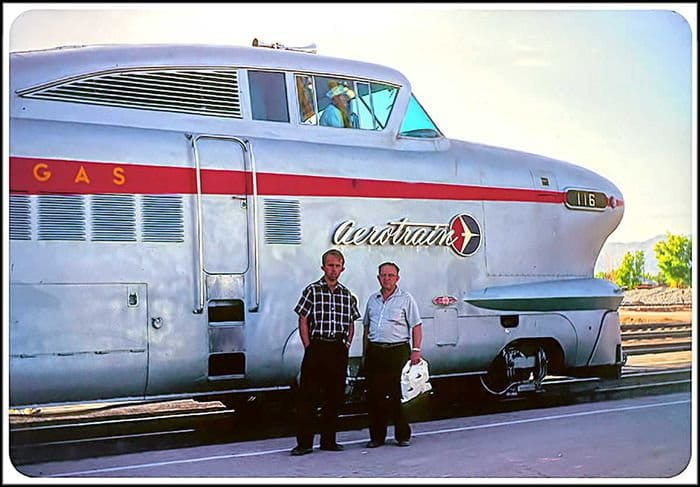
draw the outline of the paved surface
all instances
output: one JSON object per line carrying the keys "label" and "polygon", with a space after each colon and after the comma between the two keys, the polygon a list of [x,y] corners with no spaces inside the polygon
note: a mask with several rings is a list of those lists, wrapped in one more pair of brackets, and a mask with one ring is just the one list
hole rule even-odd
{"label": "paved surface", "polygon": [[[346,431],[339,434],[339,440],[347,449],[341,453],[316,450],[311,454],[299,457],[288,456],[295,443],[293,437],[122,455],[110,457],[20,466],[21,472],[30,477],[119,477],[125,482],[148,477],[199,477],[268,479],[277,478],[297,483],[301,479],[338,477],[384,479],[407,477],[429,479],[452,478],[623,478],[640,477],[697,482],[696,458],[691,458],[691,409],[690,392],[658,396],[435,421],[413,424],[414,434],[411,448],[400,448],[392,442],[378,449],[364,448],[367,438],[367,430]],[[17,481],[32,481],[14,471]]]}

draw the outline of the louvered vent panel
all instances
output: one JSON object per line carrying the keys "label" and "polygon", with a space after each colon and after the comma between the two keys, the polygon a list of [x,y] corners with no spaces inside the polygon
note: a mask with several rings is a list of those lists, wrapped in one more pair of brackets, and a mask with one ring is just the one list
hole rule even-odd
{"label": "louvered vent panel", "polygon": [[10,240],[31,240],[31,202],[29,196],[21,195],[10,195],[10,209],[9,213],[10,227]]}
{"label": "louvered vent panel", "polygon": [[184,242],[184,223],[182,203],[182,197],[178,196],[156,196],[144,195],[142,198],[142,240],[146,242]]}
{"label": "louvered vent panel", "polygon": [[264,211],[265,229],[264,236],[266,244],[282,244],[297,245],[301,244],[301,220],[300,205],[299,201],[293,200],[284,200],[264,199]]}
{"label": "louvered vent panel", "polygon": [[91,215],[92,227],[91,240],[96,241],[136,241],[136,230],[135,197],[132,195],[93,195],[91,202]]}
{"label": "louvered vent panel", "polygon": [[179,112],[234,118],[242,118],[241,114],[237,70],[169,70],[129,71],[91,76],[62,83],[41,89],[23,91],[20,95],[35,98],[152,110]]}
{"label": "louvered vent panel", "polygon": [[43,195],[38,197],[38,217],[39,227],[38,236],[39,240],[86,240],[85,205],[83,196]]}

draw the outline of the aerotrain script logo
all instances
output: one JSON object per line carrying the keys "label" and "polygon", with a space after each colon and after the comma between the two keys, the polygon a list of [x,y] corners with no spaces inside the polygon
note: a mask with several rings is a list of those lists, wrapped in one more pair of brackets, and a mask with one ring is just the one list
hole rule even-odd
{"label": "aerotrain script logo", "polygon": [[448,224],[442,223],[428,223],[410,222],[405,218],[395,221],[390,221],[384,226],[358,227],[354,220],[346,220],[335,229],[332,238],[333,245],[372,245],[445,246],[449,247],[458,255],[464,257],[472,255],[479,249],[481,241],[481,229],[476,219],[469,214],[461,214],[453,217]]}

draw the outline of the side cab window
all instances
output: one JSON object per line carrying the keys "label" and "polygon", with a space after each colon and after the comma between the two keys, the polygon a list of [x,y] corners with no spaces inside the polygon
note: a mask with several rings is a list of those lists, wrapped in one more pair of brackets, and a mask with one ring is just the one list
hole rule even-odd
{"label": "side cab window", "polygon": [[248,78],[250,90],[250,97],[253,120],[263,120],[279,122],[289,122],[289,115],[287,101],[287,96],[284,73],[280,72],[248,71]]}
{"label": "side cab window", "polygon": [[360,128],[375,130],[381,130],[385,128],[395,102],[398,92],[398,88],[388,85],[377,83],[371,83],[357,82],[358,95],[355,101],[360,118]]}
{"label": "side cab window", "polygon": [[295,78],[295,83],[299,108],[299,120],[302,124],[327,126],[331,127],[370,130],[381,130],[385,128],[398,92],[398,87],[385,84],[334,77],[317,76],[297,74]]}
{"label": "side cab window", "polygon": [[408,137],[427,138],[433,138],[442,137],[441,133],[412,93],[410,99],[406,113],[399,132],[400,136]]}

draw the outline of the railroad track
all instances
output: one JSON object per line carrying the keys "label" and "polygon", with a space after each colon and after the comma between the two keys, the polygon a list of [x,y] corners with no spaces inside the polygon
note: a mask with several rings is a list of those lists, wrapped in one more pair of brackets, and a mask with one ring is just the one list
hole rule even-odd
{"label": "railroad track", "polygon": [[692,346],[691,338],[692,334],[691,323],[647,323],[643,324],[625,324],[621,325],[621,335],[623,346],[623,350],[628,356],[637,355],[674,352],[691,350]]}
{"label": "railroad track", "polygon": [[621,325],[621,331],[624,336],[626,333],[644,330],[655,331],[667,329],[672,330],[690,330],[692,325],[690,322],[679,323],[676,322],[672,323],[629,323]]}
{"label": "railroad track", "polygon": [[[106,418],[83,420],[59,419],[28,424],[10,425],[10,457],[15,464],[25,464],[155,450],[287,436],[294,436],[294,423],[290,418],[289,396],[281,395],[274,400],[266,400],[259,404],[251,403],[248,410],[236,411],[215,406],[207,410],[200,409],[162,414],[136,414]],[[691,368],[656,370],[637,369],[627,367],[620,380],[584,379],[548,377],[543,382],[541,391],[503,399],[484,396],[462,383],[457,386],[450,381],[433,381],[433,393],[412,401],[408,413],[411,422],[519,410],[643,395],[690,391]],[[362,403],[347,404],[340,417],[341,430],[367,428],[367,419]]]}

